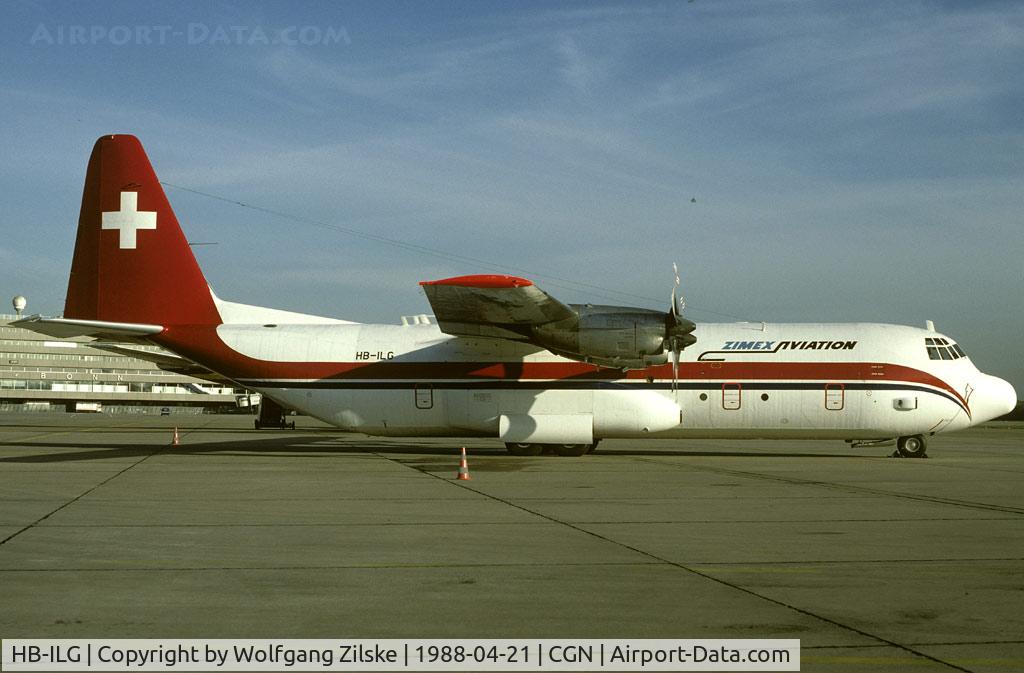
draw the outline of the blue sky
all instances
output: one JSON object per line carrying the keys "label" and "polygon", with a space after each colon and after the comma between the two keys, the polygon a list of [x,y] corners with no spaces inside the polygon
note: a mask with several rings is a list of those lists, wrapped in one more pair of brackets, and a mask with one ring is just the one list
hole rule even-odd
{"label": "blue sky", "polygon": [[[26,294],[31,312],[61,312],[87,155],[97,135],[114,132],[136,133],[165,182],[282,213],[276,215],[170,187],[167,192],[190,239],[218,244],[195,249],[209,281],[224,298],[359,320],[395,322],[398,316],[428,310],[417,281],[466,273],[511,272],[531,277],[563,300],[665,306],[677,261],[693,320],[874,321],[921,325],[927,319],[961,342],[978,365],[1024,388],[1018,342],[1024,331],[1024,180],[1024,5],[1012,2],[656,2],[652,3],[313,3],[17,2],[5,4],[0,25],[0,127],[6,159],[0,166],[5,237],[0,244],[0,280],[9,295]],[[344,228],[403,242],[404,248],[344,232]]]}

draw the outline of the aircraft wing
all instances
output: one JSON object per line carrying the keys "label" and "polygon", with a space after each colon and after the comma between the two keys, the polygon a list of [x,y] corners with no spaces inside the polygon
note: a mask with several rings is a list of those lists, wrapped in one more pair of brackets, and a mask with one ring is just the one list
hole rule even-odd
{"label": "aircraft wing", "polygon": [[538,288],[530,280],[506,275],[473,275],[421,282],[441,330],[455,336],[484,337],[524,342],[545,348],[556,355],[596,365],[624,369],[635,369],[667,363],[672,358],[674,379],[680,351],[697,340],[692,334],[697,325],[679,316],[674,295],[669,312],[634,307],[564,304]]}
{"label": "aircraft wing", "polygon": [[531,327],[573,318],[577,315],[573,310],[537,287],[530,280],[506,275],[471,275],[433,281],[421,282],[440,328],[446,333],[458,336],[489,337],[525,341],[531,341]]}

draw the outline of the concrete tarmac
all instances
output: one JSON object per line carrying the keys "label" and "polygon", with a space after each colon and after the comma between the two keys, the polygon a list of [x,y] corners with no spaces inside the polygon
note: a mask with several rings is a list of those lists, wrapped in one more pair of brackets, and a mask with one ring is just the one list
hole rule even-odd
{"label": "concrete tarmac", "polygon": [[[388,637],[799,638],[804,671],[1024,671],[1024,425],[996,424],[930,440],[929,460],[888,459],[891,448],[852,449],[838,441],[607,441],[586,458],[510,457],[496,440],[387,439],[341,434],[302,417],[296,430],[253,431],[248,416],[114,417],[102,415],[10,414],[0,416],[0,636],[46,638]],[[455,481],[459,445],[468,448],[471,481]],[[170,446],[173,424],[180,424],[181,445]]]}

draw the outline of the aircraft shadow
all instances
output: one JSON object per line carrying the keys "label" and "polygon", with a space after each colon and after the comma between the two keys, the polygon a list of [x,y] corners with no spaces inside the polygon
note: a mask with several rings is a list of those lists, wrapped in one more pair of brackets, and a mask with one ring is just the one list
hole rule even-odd
{"label": "aircraft shadow", "polygon": [[652,457],[734,457],[757,458],[805,458],[828,459],[848,459],[874,457],[867,454],[829,453],[787,452],[744,451],[734,450],[631,450],[599,449],[596,455],[617,456]]}
{"label": "aircraft shadow", "polygon": [[[384,455],[457,456],[461,445],[469,446],[470,454],[477,457],[497,457],[511,459],[503,447],[472,446],[464,440],[453,440],[450,447],[436,444],[398,443],[396,439],[386,440],[363,439],[355,440],[340,439],[336,436],[301,434],[283,437],[269,437],[240,440],[206,442],[189,446],[185,432],[182,444],[175,446],[165,444],[107,443],[94,447],[84,447],[79,443],[52,441],[26,443],[23,448],[31,450],[53,449],[51,452],[1,457],[0,463],[51,463],[136,458],[159,455],[207,455],[270,456],[285,458],[320,458],[332,454],[351,455],[373,453]],[[531,460],[599,460],[603,457],[656,457],[811,459],[849,460],[884,456],[889,454],[805,452],[779,451],[684,449],[599,449],[596,453],[576,459],[545,455],[537,458],[517,457],[513,459],[525,463]]]}
{"label": "aircraft shadow", "polygon": [[[92,448],[82,447],[80,443],[44,442],[33,442],[22,445],[24,449],[53,449],[53,452],[1,457],[0,463],[51,463],[136,458],[159,455],[204,455],[273,456],[285,458],[320,458],[332,454],[365,454],[369,453],[458,457],[459,449],[453,442],[452,448],[434,445],[397,444],[390,442],[359,441],[358,443],[342,444],[327,438],[312,440],[308,437],[290,437],[213,442],[191,445],[186,442],[175,446],[164,444],[108,443]],[[509,456],[503,448],[485,449],[474,447],[473,453],[478,456],[488,455]]]}

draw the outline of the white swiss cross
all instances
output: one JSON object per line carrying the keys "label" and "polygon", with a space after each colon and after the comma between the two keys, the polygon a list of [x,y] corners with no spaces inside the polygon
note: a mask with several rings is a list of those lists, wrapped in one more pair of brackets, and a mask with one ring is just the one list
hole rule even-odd
{"label": "white swiss cross", "polygon": [[157,215],[155,211],[137,211],[138,192],[121,191],[120,196],[120,211],[102,212],[102,230],[115,229],[120,231],[119,249],[136,249],[136,243],[137,231],[141,229],[150,229],[155,230],[157,226]]}

